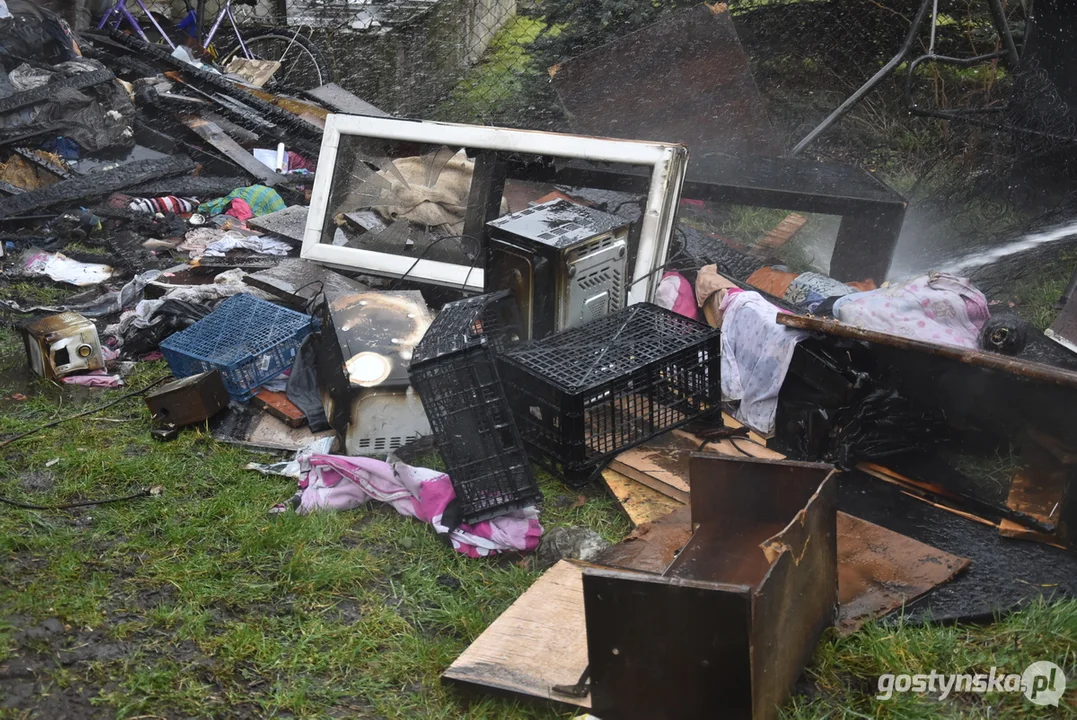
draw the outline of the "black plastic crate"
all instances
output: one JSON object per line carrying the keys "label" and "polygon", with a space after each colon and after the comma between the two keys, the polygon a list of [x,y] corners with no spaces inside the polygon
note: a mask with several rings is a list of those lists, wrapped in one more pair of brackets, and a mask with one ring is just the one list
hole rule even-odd
{"label": "black plastic crate", "polygon": [[413,352],[412,365],[421,363],[479,345],[484,340],[490,344],[496,354],[521,338],[519,313],[510,291],[503,290],[446,304],[438,314]]}
{"label": "black plastic crate", "polygon": [[495,358],[495,339],[508,343],[519,334],[512,324],[516,312],[513,300],[502,297],[481,296],[446,305],[417,347],[409,371],[412,385],[419,394],[454,488],[463,521],[473,523],[537,502],[541,496],[499,378]]}
{"label": "black plastic crate", "polygon": [[661,433],[720,408],[720,331],[648,303],[640,303],[576,328],[507,350],[499,359],[498,366],[516,423],[533,459],[564,478],[570,484],[583,484],[610,458]]}

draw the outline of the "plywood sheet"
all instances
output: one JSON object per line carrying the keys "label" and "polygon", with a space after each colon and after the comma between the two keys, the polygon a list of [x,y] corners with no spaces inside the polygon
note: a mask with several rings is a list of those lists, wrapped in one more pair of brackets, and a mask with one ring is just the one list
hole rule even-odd
{"label": "plywood sheet", "polygon": [[683,503],[648,487],[622,474],[610,469],[605,469],[602,473],[603,482],[609,491],[618,502],[634,527],[644,524],[662,517],[679,507],[684,507]]}
{"label": "plywood sheet", "polygon": [[[639,446],[622,452],[609,463],[608,469],[647,488],[679,502],[687,503],[690,496],[688,461],[692,452],[699,451],[711,452],[733,457],[753,457],[769,459],[784,459],[784,455],[765,446],[765,439],[750,431],[747,437],[738,437],[709,442],[697,435],[682,429],[676,429]],[[631,517],[640,507],[645,508],[656,501],[652,494],[637,492],[631,495],[631,510],[625,505],[625,501],[607,481],[607,485],[618,498]],[[723,421],[726,427],[737,429],[744,427],[732,417],[723,414]],[[625,489],[622,479],[614,478],[613,482],[621,491]],[[645,522],[658,516],[643,510],[648,516],[639,522]]]}
{"label": "plywood sheet", "polygon": [[574,685],[588,664],[586,628],[583,603],[582,568],[563,559],[543,575],[472,643],[442,675],[443,680],[553,700],[585,708],[590,708],[590,698],[573,698],[553,693],[554,685]]}
{"label": "plywood sheet", "polygon": [[1047,450],[1035,443],[1027,443],[1022,454],[1023,467],[1017,470],[1012,480],[1007,505],[1010,509],[1021,513],[1041,523],[1044,530],[1054,530],[1058,525],[1069,479],[1069,468]]}
{"label": "plywood sheet", "polygon": [[683,503],[688,502],[690,490],[688,476],[688,463],[690,454],[698,449],[699,445],[681,434],[667,433],[651,441],[621,453],[608,464],[610,468],[646,486]]}
{"label": "plywood sheet", "polygon": [[838,584],[840,609],[837,625],[844,635],[854,632],[870,619],[880,617],[909,603],[963,571],[970,563],[969,559],[956,556],[846,513],[838,512],[837,517]]}

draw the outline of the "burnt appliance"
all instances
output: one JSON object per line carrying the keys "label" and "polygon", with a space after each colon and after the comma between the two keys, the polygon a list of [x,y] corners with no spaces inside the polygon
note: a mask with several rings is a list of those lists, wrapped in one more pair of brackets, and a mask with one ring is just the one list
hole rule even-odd
{"label": "burnt appliance", "polygon": [[628,290],[629,222],[620,217],[562,199],[557,199],[503,216],[488,223],[488,245],[485,269],[485,292],[509,289],[513,295],[520,312],[524,339],[538,339],[599,318],[625,307]]}
{"label": "burnt appliance", "polygon": [[420,398],[411,387],[408,369],[413,351],[432,322],[432,316],[419,291],[369,292],[330,293],[318,312],[320,327],[315,336],[318,379],[328,422],[341,438],[344,452],[349,455],[383,455],[432,432]]}
{"label": "burnt appliance", "polygon": [[104,369],[105,363],[97,329],[92,322],[76,312],[66,312],[27,323],[22,329],[29,365],[36,374],[48,379],[56,379],[72,373]]}

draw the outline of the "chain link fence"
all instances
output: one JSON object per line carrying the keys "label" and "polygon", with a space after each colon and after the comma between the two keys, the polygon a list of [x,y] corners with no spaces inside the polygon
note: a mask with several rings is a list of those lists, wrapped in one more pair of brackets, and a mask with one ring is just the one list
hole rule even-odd
{"label": "chain link fence", "polygon": [[[1027,229],[1055,222],[1077,208],[1069,183],[1074,167],[1074,119],[1048,79],[1024,58],[1018,73],[996,58],[968,65],[923,62],[910,74],[910,61],[932,50],[938,55],[967,59],[1006,49],[990,0],[938,0],[936,23],[922,0],[730,0],[728,9],[780,147],[786,153],[891,59],[905,43],[918,13],[926,12],[926,20],[913,37],[908,58],[803,152],[804,157],[861,166],[874,172],[910,199],[909,241],[902,244],[895,266],[920,266],[979,245],[1001,242]],[[289,25],[317,43],[331,63],[335,82],[383,110],[398,115],[455,122],[570,131],[573,127],[554,91],[549,70],[560,63],[650,25],[669,14],[698,4],[690,0],[256,0],[256,5],[236,8],[248,24]],[[1018,48],[1022,46],[1028,22],[1026,0],[1003,0],[1002,7]],[[912,114],[910,103],[931,112],[957,112],[959,120]]]}

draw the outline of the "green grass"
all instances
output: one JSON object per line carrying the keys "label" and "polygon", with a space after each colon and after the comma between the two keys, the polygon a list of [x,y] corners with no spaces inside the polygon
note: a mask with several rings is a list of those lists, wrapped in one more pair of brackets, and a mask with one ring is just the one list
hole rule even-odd
{"label": "green grass", "polygon": [[[48,663],[39,678],[53,695],[84,689],[93,702],[119,718],[247,717],[524,718],[570,718],[573,713],[540,703],[466,694],[440,683],[439,674],[538,576],[518,557],[473,560],[454,552],[425,525],[382,506],[302,517],[266,515],[269,507],[293,494],[292,482],[243,470],[244,465],[267,456],[216,442],[203,429],[191,428],[170,444],[151,441],[146,406],[135,397],[94,416],[50,429],[0,450],[0,495],[40,504],[123,495],[150,484],[164,487],[161,496],[67,512],[33,511],[0,506],[0,662],[53,656],[58,646],[45,640],[20,641],[20,629],[57,618],[74,648],[105,642],[116,652],[61,668]],[[888,705],[871,698],[877,673],[915,668],[960,669],[993,664],[1020,669],[1033,659],[1052,659],[1077,676],[1072,639],[1077,636],[1077,603],[1032,606],[995,626],[972,628],[869,625],[851,638],[826,637],[809,670],[816,692],[796,697],[785,714],[792,718],[855,717],[960,717],[964,716],[1037,717],[1019,698],[989,698],[986,703],[906,697]],[[117,397],[119,391],[62,391],[18,375],[24,363],[15,332],[0,327],[0,370],[7,388],[31,396],[22,402],[0,399],[0,438]],[[584,494],[585,501],[544,475],[544,526],[586,525],[615,542],[630,529],[614,502],[597,490]],[[128,385],[141,388],[167,371],[163,363],[141,364]],[[0,720],[25,716],[11,708],[0,710]]]}
{"label": "green grass", "polygon": [[503,116],[506,111],[505,105],[515,102],[523,93],[523,76],[532,70],[532,60],[528,48],[541,33],[556,35],[559,28],[549,28],[543,20],[517,14],[505,24],[492,41],[482,60],[469,71],[453,89],[449,96],[434,113],[433,119],[480,123]]}
{"label": "green grass", "polygon": [[1014,290],[1015,311],[1026,320],[1042,331],[1050,326],[1058,312],[1056,305],[1067,285],[1077,265],[1077,252],[1065,252],[1055,262],[1047,263],[1034,276],[1019,281]]}
{"label": "green grass", "polygon": [[112,256],[110,252],[106,247],[89,245],[83,243],[73,242],[67,244],[64,248],[64,253],[79,253],[89,255],[99,256],[106,259]]}
{"label": "green grass", "polygon": [[[720,208],[716,206],[711,208],[712,216],[693,213],[682,213],[680,220],[683,224],[706,233],[712,233],[747,247],[753,246],[790,214],[790,211],[749,206],[731,205]],[[793,272],[805,272],[818,269],[812,266],[809,253],[805,247],[820,239],[828,232],[824,222],[826,216],[807,213],[802,213],[808,220],[790,241],[775,251],[774,255]]]}
{"label": "green grass", "polygon": [[863,718],[1014,718],[1077,717],[1077,697],[1072,679],[1067,683],[1071,691],[1058,708],[1034,706],[1021,693],[988,695],[954,694],[941,702],[936,695],[896,694],[889,701],[877,701],[879,675],[886,673],[988,673],[993,665],[1002,673],[1021,673],[1033,662],[1047,659],[1061,666],[1070,679],[1077,668],[1077,602],[1070,601],[1050,605],[1039,601],[991,626],[943,626],[909,627],[897,622],[893,627],[873,622],[843,641],[832,637],[819,645],[808,674],[816,685],[813,697],[797,696],[784,714],[788,718],[858,717]]}
{"label": "green grass", "polygon": [[8,283],[4,285],[0,294],[5,299],[15,300],[25,305],[53,305],[62,303],[64,299],[72,294],[72,289],[47,280],[41,281],[23,281]]}

